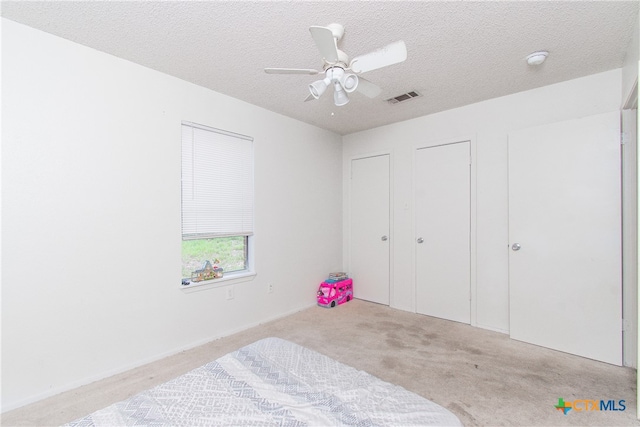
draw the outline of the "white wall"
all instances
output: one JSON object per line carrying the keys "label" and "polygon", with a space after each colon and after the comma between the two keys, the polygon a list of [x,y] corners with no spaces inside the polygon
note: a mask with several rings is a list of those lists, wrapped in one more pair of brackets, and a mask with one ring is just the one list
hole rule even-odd
{"label": "white wall", "polygon": [[[2,407],[4,411],[315,304],[315,288],[329,271],[342,268],[341,223],[341,140],[340,136],[117,58],[4,19],[2,23],[2,199]],[[225,300],[225,287],[187,294],[180,289],[180,126],[182,119],[255,137],[256,279],[235,285],[235,300]],[[267,294],[267,283],[276,285],[273,294]]]}
{"label": "white wall", "polygon": [[[350,158],[372,152],[390,151],[392,155],[393,171],[393,211],[392,238],[394,242],[392,260],[391,306],[408,311],[415,311],[415,295],[413,254],[416,237],[413,232],[412,167],[413,150],[417,146],[443,141],[470,139],[475,146],[475,177],[472,177],[476,200],[476,232],[472,258],[477,268],[471,282],[476,285],[472,290],[472,324],[493,330],[509,332],[508,281],[508,244],[507,135],[512,130],[596,114],[620,110],[621,70],[619,69],[558,84],[495,99],[354,134],[343,137],[344,217],[349,218],[348,183]],[[347,223],[343,228],[345,267],[348,271],[349,231]],[[410,108],[408,103],[388,108]]]}
{"label": "white wall", "polygon": [[632,38],[626,50],[624,62],[622,69],[621,100],[621,107],[623,107],[633,91],[634,87],[638,83],[638,78],[640,55],[640,13],[632,34]]}

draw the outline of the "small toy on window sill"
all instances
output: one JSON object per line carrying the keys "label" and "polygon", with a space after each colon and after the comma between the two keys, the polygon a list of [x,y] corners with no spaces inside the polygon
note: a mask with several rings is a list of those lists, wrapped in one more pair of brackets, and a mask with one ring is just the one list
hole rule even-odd
{"label": "small toy on window sill", "polygon": [[353,284],[352,279],[348,278],[345,273],[332,273],[329,278],[320,284],[317,293],[317,304],[324,307],[334,307],[349,301],[353,298]]}
{"label": "small toy on window sill", "polygon": [[209,280],[223,277],[223,269],[218,266],[220,261],[216,258],[213,265],[209,260],[205,261],[201,269],[193,271],[191,275],[191,282],[197,282],[205,280]]}

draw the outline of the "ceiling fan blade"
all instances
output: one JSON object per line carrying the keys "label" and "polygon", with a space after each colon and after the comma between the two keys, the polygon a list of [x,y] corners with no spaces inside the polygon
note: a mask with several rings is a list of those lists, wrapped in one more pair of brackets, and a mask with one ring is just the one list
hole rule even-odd
{"label": "ceiling fan blade", "polygon": [[407,59],[407,50],[404,41],[397,41],[375,51],[353,58],[349,67],[354,73],[361,73],[377,69],[402,62]]}
{"label": "ceiling fan blade", "polygon": [[320,53],[325,61],[330,63],[334,63],[338,62],[338,52],[335,38],[331,29],[326,27],[312,26],[309,29],[316,45],[318,48]]}
{"label": "ceiling fan blade", "polygon": [[264,71],[268,74],[297,74],[314,75],[319,73],[319,71],[314,69],[302,69],[280,68],[265,68]]}
{"label": "ceiling fan blade", "polygon": [[359,76],[358,80],[358,84],[355,90],[370,98],[376,98],[383,91],[380,87],[369,81]]}

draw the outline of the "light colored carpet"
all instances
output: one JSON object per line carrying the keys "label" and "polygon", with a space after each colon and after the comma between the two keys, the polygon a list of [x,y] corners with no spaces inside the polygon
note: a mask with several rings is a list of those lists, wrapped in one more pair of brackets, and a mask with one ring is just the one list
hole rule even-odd
{"label": "light colored carpet", "polygon": [[[636,417],[636,370],[606,364],[512,340],[506,335],[430,317],[405,312],[359,300],[355,300],[331,309],[314,307],[144,366],[70,391],[2,415],[2,425],[59,425],[78,418],[168,380],[264,337],[275,336],[292,341],[414,392],[447,408],[458,416],[465,425],[545,425],[604,426],[640,425]],[[626,401],[626,411],[610,411],[570,412],[566,415],[554,408],[561,396],[566,402],[581,399]]]}

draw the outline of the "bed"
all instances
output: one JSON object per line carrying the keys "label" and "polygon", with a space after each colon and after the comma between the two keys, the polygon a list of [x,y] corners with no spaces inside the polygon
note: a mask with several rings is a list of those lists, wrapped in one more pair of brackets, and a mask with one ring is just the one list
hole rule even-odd
{"label": "bed", "polygon": [[461,426],[459,419],[443,407],[403,388],[383,381],[367,373],[345,365],[317,352],[279,338],[266,338],[237,350],[174,379],[70,423],[67,426],[119,426],[142,425],[165,426],[216,426],[221,425],[244,426],[322,426],[349,425],[364,426],[381,425],[404,426],[416,425]]}

